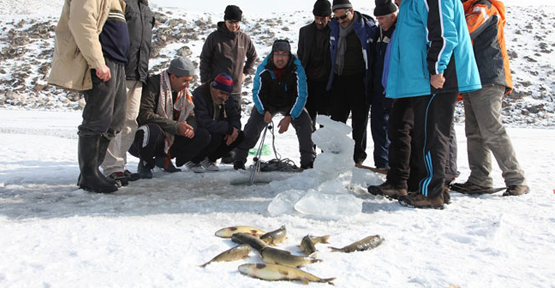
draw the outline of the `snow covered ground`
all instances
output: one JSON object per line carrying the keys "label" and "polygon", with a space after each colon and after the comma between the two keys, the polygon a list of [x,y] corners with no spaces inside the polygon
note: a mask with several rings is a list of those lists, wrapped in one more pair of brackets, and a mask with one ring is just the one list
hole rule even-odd
{"label": "snow covered ground", "polygon": [[[331,235],[329,246],[341,247],[370,235],[378,234],[385,238],[385,243],[373,250],[348,254],[330,252],[326,245],[317,244],[318,256],[323,262],[309,265],[302,269],[321,277],[336,277],[336,287],[445,287],[455,284],[461,287],[554,287],[553,256],[555,232],[555,194],[553,162],[555,155],[555,130],[509,128],[520,163],[526,172],[532,193],[521,197],[503,197],[499,194],[473,197],[452,193],[453,202],[443,210],[421,210],[402,207],[396,202],[364,194],[366,185],[380,183],[383,178],[369,171],[350,168],[339,172],[338,178],[349,191],[344,194],[363,202],[359,214],[328,220],[291,213],[272,216],[267,209],[275,196],[300,184],[318,190],[309,174],[274,173],[263,175],[264,180],[279,184],[247,186],[229,184],[246,180],[249,173],[234,171],[231,166],[223,165],[221,172],[200,174],[185,172],[170,174],[157,170],[154,179],[134,182],[112,195],[99,195],[78,190],[75,183],[78,174],[76,128],[80,121],[80,114],[76,112],[20,111],[2,110],[0,114],[0,237],[0,287],[277,287],[298,287],[299,282],[266,282],[241,275],[236,268],[241,264],[261,262],[260,256],[252,251],[249,258],[234,262],[214,263],[202,269],[198,266],[234,245],[231,241],[215,237],[214,232],[227,226],[246,225],[270,231],[286,225],[288,239],[278,247],[297,253],[301,252],[297,246],[305,235]],[[278,153],[298,163],[297,141],[293,132],[275,137]],[[464,127],[457,126],[461,180],[468,176]],[[494,174],[497,186],[504,185],[496,167]],[[130,169],[135,170],[137,159],[130,157]],[[328,167],[316,167],[315,170],[334,171]]]}

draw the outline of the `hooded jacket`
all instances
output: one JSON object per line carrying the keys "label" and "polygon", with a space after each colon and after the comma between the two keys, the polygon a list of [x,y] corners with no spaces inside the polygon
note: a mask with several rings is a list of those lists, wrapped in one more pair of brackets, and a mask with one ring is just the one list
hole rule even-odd
{"label": "hooded jacket", "polygon": [[222,119],[216,112],[215,105],[211,95],[210,88],[212,82],[207,82],[209,83],[200,86],[193,91],[193,101],[195,105],[195,114],[197,121],[199,127],[207,129],[212,134],[228,135],[232,134],[234,128],[241,129],[241,116],[229,98],[224,102],[223,107],[225,111]]}
{"label": "hooded jacket", "polygon": [[[390,45],[391,51],[386,92],[386,97],[395,99],[430,95],[440,91],[445,93],[450,92],[468,92],[481,89],[479,75],[461,2],[457,0],[402,0],[393,41]],[[439,90],[432,89],[430,82],[430,75],[443,74],[446,80],[443,89]]]}
{"label": "hooded jacket", "polygon": [[253,98],[255,106],[260,114],[264,114],[265,111],[276,112],[287,112],[285,116],[291,116],[292,119],[296,119],[302,112],[306,103],[308,95],[305,71],[302,66],[301,61],[292,54],[286,67],[286,73],[281,82],[276,78],[274,72],[273,55],[271,52],[258,67],[255,75],[253,87]]}
{"label": "hooded jacket", "polygon": [[200,57],[200,71],[201,83],[207,83],[220,73],[225,72],[232,76],[234,87],[232,94],[240,94],[242,86],[242,74],[248,75],[252,70],[255,61],[257,57],[255,47],[248,35],[240,31],[234,32],[228,30],[225,26],[225,22],[219,22],[217,30],[210,34],[205,41]]}
{"label": "hooded jacket", "polygon": [[145,83],[148,76],[148,70],[151,46],[152,35],[152,31],[155,21],[154,15],[150,9],[146,0],[125,0],[127,4],[127,8],[125,10],[125,16],[127,23],[129,35],[130,39],[131,39],[127,57],[128,62],[125,66],[126,76],[126,80],[140,81]]}
{"label": "hooded jacket", "polygon": [[[370,84],[372,60],[371,49],[371,43],[374,37],[374,28],[376,25],[374,20],[371,16],[362,14],[358,11],[354,11],[355,15],[359,15],[354,17],[359,20],[352,23],[354,30],[360,41],[362,46],[362,52],[365,63],[366,73],[364,79],[367,97],[370,95],[369,86]],[[328,24],[331,29],[330,40],[331,70],[329,77],[327,88],[328,92],[330,90],[333,82],[336,62],[338,39],[339,41],[339,22],[333,18]]]}
{"label": "hooded jacket", "polygon": [[[100,0],[65,0],[62,12],[55,31],[55,44],[51,70],[48,81],[49,84],[72,90],[83,91],[92,89],[92,85],[91,70],[106,64],[105,63],[102,48],[99,40],[99,36],[108,17],[113,2]],[[127,4],[121,0],[113,0],[120,4],[123,12]]]}
{"label": "hooded jacket", "polygon": [[471,0],[464,3],[463,4],[466,15],[466,20],[470,34],[473,43],[474,51],[482,85],[486,85],[497,84],[506,87],[506,94],[509,94],[513,89],[512,79],[510,70],[508,53],[507,53],[504,35],[504,27],[506,22],[504,2],[493,0]]}

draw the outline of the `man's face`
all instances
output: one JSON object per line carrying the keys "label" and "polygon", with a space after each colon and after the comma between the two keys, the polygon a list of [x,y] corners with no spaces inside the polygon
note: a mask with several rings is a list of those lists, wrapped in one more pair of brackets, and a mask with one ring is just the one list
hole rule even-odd
{"label": "man's face", "polygon": [[273,52],[273,61],[276,68],[280,69],[284,68],[287,64],[289,60],[289,52],[281,51],[275,51],[277,52]]}
{"label": "man's face", "polygon": [[334,17],[337,18],[337,19],[339,23],[343,28],[347,28],[352,22],[354,18],[354,11],[351,7],[351,9],[337,9],[332,13],[334,13]]}
{"label": "man's face", "polygon": [[236,20],[225,20],[225,24],[227,29],[232,32],[235,32],[240,30],[240,21]]}
{"label": "man's face", "polygon": [[215,104],[220,105],[224,103],[228,98],[230,94],[222,90],[212,87],[210,87],[210,90],[212,98]]}
{"label": "man's face", "polygon": [[178,92],[186,88],[189,88],[190,86],[191,81],[193,80],[193,76],[177,76],[172,74],[171,76],[170,74],[170,84],[173,91]]}
{"label": "man's face", "polygon": [[324,16],[326,17],[318,16],[314,16],[315,22],[318,30],[319,29],[324,29],[327,25],[331,18],[330,16]]}
{"label": "man's face", "polygon": [[380,27],[385,31],[389,30],[393,25],[394,24],[396,19],[396,15],[392,13],[392,14],[385,15],[381,16],[376,16],[376,18]]}

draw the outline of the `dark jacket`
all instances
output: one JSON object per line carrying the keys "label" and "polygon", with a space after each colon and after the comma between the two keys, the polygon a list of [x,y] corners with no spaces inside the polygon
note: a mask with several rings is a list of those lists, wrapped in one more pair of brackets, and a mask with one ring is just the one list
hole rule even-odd
{"label": "dark jacket", "polygon": [[[166,118],[156,113],[160,94],[160,76],[158,73],[157,75],[153,75],[147,78],[146,85],[142,90],[141,102],[139,114],[137,121],[139,125],[144,125],[149,123],[153,123],[158,125],[166,132],[174,135],[178,134],[177,127],[178,122],[172,119]],[[187,123],[193,127],[196,131],[197,123],[193,112],[186,120]],[[175,97],[176,92],[171,91],[174,97]]]}
{"label": "dark jacket", "polygon": [[[363,55],[365,62],[366,72],[364,80],[367,89],[366,94],[371,95],[368,90],[371,86],[370,80],[371,74],[371,64],[372,58],[370,45],[374,37],[374,28],[376,25],[374,19],[370,16],[362,14],[355,10],[355,19],[360,19],[352,23],[355,32],[361,43],[363,51]],[[327,88],[329,91],[333,82],[337,52],[337,48],[339,37],[339,23],[337,19],[333,19],[327,24],[331,27],[330,42],[331,63],[332,65]]]}
{"label": "dark jacket", "polygon": [[195,115],[199,128],[205,128],[212,134],[228,135],[232,134],[234,127],[240,130],[241,129],[240,114],[229,98],[223,105],[224,111],[223,116],[217,112],[216,106],[213,101],[210,91],[210,84],[213,82],[209,82],[199,87],[193,91],[193,98]]}
{"label": "dark jacket", "polygon": [[299,59],[291,54],[289,61],[286,67],[286,74],[280,82],[275,76],[272,52],[270,53],[258,67],[255,75],[253,87],[253,98],[255,106],[260,114],[264,114],[265,110],[272,113],[281,112],[295,120],[302,112],[306,103],[308,93],[305,72]]}
{"label": "dark jacket", "polygon": [[[331,66],[330,45],[329,40],[325,42],[324,47],[316,47],[316,34],[318,30],[315,21],[305,26],[300,29],[297,56],[301,62],[306,73],[309,68],[313,68],[311,65],[311,61],[313,58],[313,53],[315,47],[319,49],[318,51],[323,52],[324,66],[319,68],[325,69],[325,74],[328,75],[331,70]],[[324,29],[324,31],[327,35],[329,39],[329,37],[331,30],[328,25]],[[313,80],[320,80],[318,79],[310,79]]]}
{"label": "dark jacket", "polygon": [[376,104],[380,103],[385,104],[383,108],[389,108],[391,105],[391,100],[389,100],[384,103],[385,98],[384,87],[382,84],[382,80],[384,69],[384,65],[385,55],[395,29],[395,23],[389,30],[385,31],[381,30],[381,27],[377,26],[374,33],[374,39],[372,45],[373,63],[372,76],[373,82],[372,86],[373,90],[372,97],[372,104]]}
{"label": "dark jacket", "polygon": [[251,73],[257,54],[253,43],[248,35],[240,31],[232,32],[227,29],[224,22],[219,22],[217,30],[208,36],[204,44],[200,57],[200,70],[201,84],[210,81],[220,73],[225,72],[232,76],[234,83],[234,88],[232,94],[238,94],[241,92],[242,82],[241,84],[242,75]]}
{"label": "dark jacket", "polygon": [[148,76],[148,68],[151,45],[152,31],[155,21],[154,15],[150,9],[146,0],[125,0],[126,4],[125,19],[126,17],[130,40],[130,45],[127,56],[128,61],[125,67],[126,71],[126,79],[129,80],[140,81],[145,83]]}

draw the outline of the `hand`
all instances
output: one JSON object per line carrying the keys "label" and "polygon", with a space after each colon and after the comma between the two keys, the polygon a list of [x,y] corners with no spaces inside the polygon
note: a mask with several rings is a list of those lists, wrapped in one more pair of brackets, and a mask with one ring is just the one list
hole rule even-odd
{"label": "hand", "polygon": [[436,74],[431,76],[430,81],[431,86],[436,89],[442,89],[445,82],[445,78],[444,78],[443,74]]}
{"label": "hand", "polygon": [[264,119],[265,123],[269,124],[270,122],[271,124],[272,118],[272,114],[271,116],[270,112],[266,111],[264,114]]}
{"label": "hand", "polygon": [[111,73],[109,67],[104,64],[94,70],[96,70],[96,75],[97,77],[105,82],[111,79]]}
{"label": "hand", "polygon": [[247,75],[246,74],[242,74],[241,84],[243,84],[245,81]]}
{"label": "hand", "polygon": [[190,138],[190,139],[194,137],[194,131],[193,127],[189,125],[186,121],[182,121],[184,122],[179,122],[177,128],[178,134],[185,137]]}
{"label": "hand", "polygon": [[237,139],[238,135],[239,132],[237,128],[234,127],[233,130],[232,134],[229,134],[224,137],[225,142],[226,140],[226,145],[228,146],[230,145]]}
{"label": "hand", "polygon": [[289,116],[285,116],[279,123],[278,125],[279,131],[277,131],[281,134],[287,131],[291,121],[292,121],[292,118]]}

